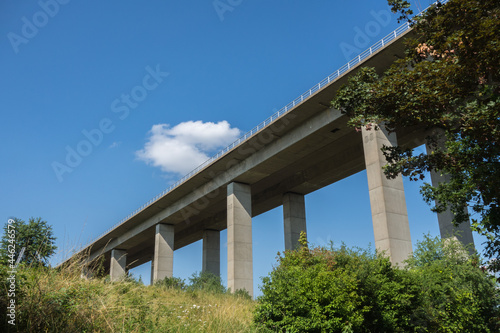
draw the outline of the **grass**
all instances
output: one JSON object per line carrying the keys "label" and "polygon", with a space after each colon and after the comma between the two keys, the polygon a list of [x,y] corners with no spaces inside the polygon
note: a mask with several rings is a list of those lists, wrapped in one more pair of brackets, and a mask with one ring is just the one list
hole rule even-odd
{"label": "grass", "polygon": [[[141,283],[131,280],[111,283],[103,278],[86,280],[81,278],[78,267],[69,267],[60,270],[50,269],[23,268],[17,272],[16,309],[16,326],[8,325],[5,320],[0,327],[0,331],[11,332],[148,332],[257,332],[252,323],[252,313],[256,304],[253,300],[226,293],[214,293],[197,290],[186,291],[164,286],[145,286]],[[5,308],[8,302],[6,289],[0,296],[0,307]],[[5,281],[6,267],[0,268],[0,275],[2,279],[2,288],[7,288]]]}

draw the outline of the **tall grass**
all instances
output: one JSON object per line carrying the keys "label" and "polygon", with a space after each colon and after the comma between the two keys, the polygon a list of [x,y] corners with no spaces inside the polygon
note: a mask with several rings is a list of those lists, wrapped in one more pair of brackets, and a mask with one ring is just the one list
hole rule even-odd
{"label": "tall grass", "polygon": [[[199,290],[182,290],[162,285],[146,286],[130,279],[111,283],[106,278],[85,279],[81,278],[81,269],[77,263],[61,269],[35,268],[20,268],[17,274],[16,307],[16,326],[9,325],[6,318],[0,327],[1,332],[164,332],[255,332],[252,322],[252,312],[255,306],[255,302],[247,298],[224,293],[216,293]],[[1,266],[0,270],[2,293],[0,297],[0,307],[6,310],[7,302],[6,267]]]}

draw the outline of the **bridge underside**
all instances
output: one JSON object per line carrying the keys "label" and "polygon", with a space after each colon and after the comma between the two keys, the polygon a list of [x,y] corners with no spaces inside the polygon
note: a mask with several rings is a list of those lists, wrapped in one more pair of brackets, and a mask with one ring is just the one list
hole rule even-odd
{"label": "bridge underside", "polygon": [[[305,215],[303,206],[303,196],[369,168],[368,177],[374,228],[380,219],[385,219],[387,225],[407,225],[406,207],[401,180],[396,180],[396,186],[381,178],[380,144],[398,142],[403,147],[413,148],[425,143],[426,131],[421,128],[405,129],[397,132],[396,136],[376,135],[373,144],[368,142],[370,135],[347,126],[347,117],[330,108],[330,102],[339,88],[360,66],[357,66],[341,77],[315,93],[304,102],[299,104],[269,125],[162,197],[93,243],[90,249],[90,260],[104,256],[104,267],[113,269],[125,261],[128,270],[152,260],[158,264],[159,255],[170,263],[173,251],[202,239],[207,243],[207,250],[217,255],[219,245],[216,232],[228,228],[228,220],[231,229],[249,230],[245,215],[256,216],[287,203],[285,210],[291,215],[285,218],[285,224],[305,226]],[[382,73],[403,51],[403,43],[397,40],[363,62],[362,66],[372,66]],[[376,236],[376,242],[384,243],[384,237],[409,243],[410,249],[406,247],[403,254],[407,255],[411,250],[410,232],[400,228],[398,235]],[[251,242],[251,238],[236,232],[233,239],[235,248]],[[242,270],[251,275],[251,255],[249,259],[242,259]],[[228,188],[242,190],[229,199]],[[378,199],[393,196],[396,192],[403,200]],[[298,230],[291,230],[289,235],[296,234]],[[213,262],[210,267],[218,267],[217,262]],[[390,207],[395,201],[399,207]],[[293,240],[288,239],[287,244],[293,244]],[[115,272],[123,272],[122,266]],[[248,208],[241,202],[248,202]],[[381,233],[392,233],[386,230]],[[125,256],[126,260],[119,259]]]}
{"label": "bridge underside", "polygon": [[[273,158],[258,165],[235,178],[234,182],[250,184],[252,196],[252,218],[282,205],[284,193],[294,193],[306,195],[366,169],[363,147],[362,135],[346,125],[346,117],[342,116],[338,120],[326,125],[320,130],[276,154]],[[207,194],[170,216],[165,222],[174,226],[175,234],[175,242],[174,251],[202,239],[205,230],[223,230],[227,228],[227,194],[224,186]],[[155,227],[153,225],[120,244],[120,249],[126,250],[129,270],[150,261],[154,252]],[[422,144],[425,137],[420,130],[402,132],[398,137],[399,144],[412,148]],[[245,148],[253,152],[259,149],[261,144],[267,140],[265,134],[253,147]],[[226,161],[226,165],[234,165],[243,161],[244,156],[236,156],[232,159]],[[105,254],[105,267],[109,267],[110,251]],[[226,170],[219,170],[216,174]]]}

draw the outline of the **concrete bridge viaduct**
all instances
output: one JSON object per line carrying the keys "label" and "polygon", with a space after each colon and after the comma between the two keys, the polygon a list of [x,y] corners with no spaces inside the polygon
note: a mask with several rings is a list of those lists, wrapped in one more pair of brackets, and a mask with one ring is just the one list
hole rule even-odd
{"label": "concrete bridge viaduct", "polygon": [[[173,276],[173,251],[203,239],[203,270],[220,276],[220,231],[227,228],[227,286],[233,290],[244,289],[253,295],[252,226],[252,217],[283,205],[285,249],[295,249],[300,232],[306,230],[305,195],[366,169],[367,173],[376,249],[386,250],[394,264],[401,263],[412,251],[409,226],[402,178],[387,181],[381,169],[385,162],[380,147],[398,144],[413,148],[425,143],[426,132],[418,128],[406,128],[389,135],[384,129],[358,132],[346,125],[347,117],[329,106],[336,90],[361,66],[372,66],[382,73],[403,51],[402,38],[412,30],[405,25],[308,91],[230,147],[183,179],[171,189],[159,196],[79,252],[89,254],[89,263],[101,256],[112,280],[118,280],[127,270],[152,260],[152,281]],[[456,232],[451,222],[452,216],[449,212],[438,215],[442,238]],[[471,229],[464,225],[460,230],[463,243],[473,243]],[[446,177],[435,173],[431,177],[433,183],[446,181]]]}

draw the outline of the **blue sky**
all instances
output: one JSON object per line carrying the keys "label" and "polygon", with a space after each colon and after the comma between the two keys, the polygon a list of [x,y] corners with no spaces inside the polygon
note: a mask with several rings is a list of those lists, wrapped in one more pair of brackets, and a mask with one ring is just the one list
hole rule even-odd
{"label": "blue sky", "polygon": [[[53,226],[59,252],[53,259],[54,264],[116,223],[163,190],[202,160],[257,124],[318,82],[397,27],[396,17],[390,14],[385,0],[331,1],[194,0],[190,1],[103,1],[49,0],[25,2],[6,0],[0,4],[0,99],[1,107],[0,220],[4,224],[12,215],[24,219],[40,216]],[[361,173],[306,196],[309,241],[324,246],[330,241],[365,247],[374,242],[365,172]],[[282,211],[276,209],[253,219],[255,291],[260,281],[271,269],[277,253],[284,249]],[[437,219],[420,197],[419,184],[405,181],[406,196],[413,242],[428,232],[438,236]],[[184,278],[201,269],[201,241],[174,252],[174,275]],[[149,282],[149,263],[132,271]],[[221,276],[226,279],[226,250],[223,246]],[[420,6],[427,6],[431,1],[419,0]],[[476,245],[481,248],[482,239],[476,238]],[[221,240],[225,244],[225,231]]]}

